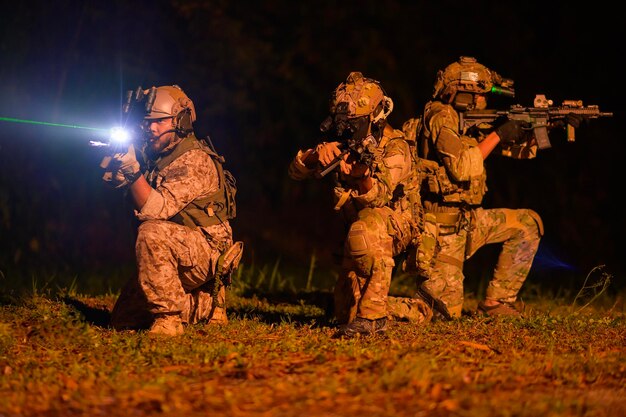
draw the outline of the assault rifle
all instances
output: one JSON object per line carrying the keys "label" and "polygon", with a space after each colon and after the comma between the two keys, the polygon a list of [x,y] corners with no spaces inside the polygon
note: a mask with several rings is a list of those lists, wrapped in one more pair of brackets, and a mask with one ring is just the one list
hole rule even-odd
{"label": "assault rifle", "polygon": [[340,163],[346,155],[351,154],[355,156],[357,162],[364,164],[371,167],[374,157],[371,147],[377,147],[377,142],[373,136],[369,135],[361,139],[350,139],[340,142],[339,148],[343,151],[333,159],[322,171],[317,174],[318,178],[321,178],[334,170]]}
{"label": "assault rifle", "polygon": [[[548,99],[543,95],[536,95],[534,102],[534,107],[526,107],[519,105],[513,105],[507,110],[479,110],[462,112],[459,116],[460,132],[466,132],[469,127],[485,123],[491,123],[496,119],[501,117],[528,122],[533,130],[539,149],[546,149],[552,146],[548,137],[548,128],[559,122],[566,124],[567,115],[573,113],[591,119],[602,117],[613,117],[613,112],[601,112],[597,105],[583,106],[582,100],[564,100],[561,106],[552,106],[553,101]],[[575,128],[567,123],[567,142],[575,142]]]}

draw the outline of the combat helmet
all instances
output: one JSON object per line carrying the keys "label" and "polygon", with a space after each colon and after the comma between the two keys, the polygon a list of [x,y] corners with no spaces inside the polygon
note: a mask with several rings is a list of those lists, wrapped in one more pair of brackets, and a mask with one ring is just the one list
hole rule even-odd
{"label": "combat helmet", "polygon": [[333,128],[338,136],[343,136],[346,132],[351,135],[366,134],[373,130],[380,130],[384,125],[387,118],[393,109],[393,101],[388,97],[378,81],[363,76],[362,72],[351,72],[345,81],[340,84],[332,93],[329,106],[330,116],[321,124],[320,128],[324,133]]}
{"label": "combat helmet", "polygon": [[184,137],[193,131],[192,123],[197,119],[194,104],[178,85],[154,87],[144,90],[141,86],[134,90],[128,90],[126,96],[126,100],[122,108],[125,119],[124,125],[127,126],[129,121],[137,121],[143,118],[143,122],[138,123],[145,132],[150,121],[159,119],[172,118],[174,127],[173,131],[180,137]]}
{"label": "combat helmet", "polygon": [[165,118],[174,118],[174,128],[178,133],[183,135],[192,131],[192,125],[196,118],[195,108],[193,103],[181,88],[177,85],[153,87],[143,92],[147,95],[144,120],[151,120]]}
{"label": "combat helmet", "polygon": [[447,103],[452,103],[456,100],[459,93],[481,94],[490,93],[495,93],[511,97],[514,97],[513,80],[501,77],[498,73],[477,62],[474,57],[465,56],[461,56],[459,60],[449,65],[443,70],[438,71],[437,78],[434,87],[433,97]]}

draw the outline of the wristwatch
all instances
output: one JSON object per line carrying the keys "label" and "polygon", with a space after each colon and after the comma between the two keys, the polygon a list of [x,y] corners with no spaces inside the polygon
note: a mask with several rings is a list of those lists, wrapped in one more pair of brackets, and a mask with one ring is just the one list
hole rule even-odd
{"label": "wristwatch", "polygon": [[124,177],[128,183],[128,185],[132,185],[135,182],[142,176],[143,176],[142,172],[140,170],[132,174],[124,174]]}

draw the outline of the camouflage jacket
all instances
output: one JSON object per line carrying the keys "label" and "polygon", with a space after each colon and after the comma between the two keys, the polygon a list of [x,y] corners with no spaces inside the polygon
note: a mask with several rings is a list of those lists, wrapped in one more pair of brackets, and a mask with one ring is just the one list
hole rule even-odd
{"label": "camouflage jacket", "polygon": [[[347,220],[355,219],[358,211],[367,207],[380,207],[387,206],[397,210],[409,209],[414,199],[419,197],[419,184],[413,160],[413,152],[403,132],[397,129],[387,128],[384,132],[378,147],[374,151],[374,162],[372,168],[372,189],[360,195],[356,179],[338,172],[334,173],[336,181],[334,189],[335,203],[335,210],[341,210]],[[323,168],[319,166],[312,168],[306,166],[302,161],[302,157],[305,151],[300,150],[292,161],[288,172],[292,178],[298,180],[315,177]]]}
{"label": "camouflage jacket", "polygon": [[427,200],[439,200],[446,203],[464,203],[472,205],[480,205],[487,190],[486,181],[487,176],[481,151],[477,146],[477,138],[459,132],[459,116],[457,112],[451,105],[436,101],[430,101],[425,108],[421,131],[417,138],[418,144],[418,155],[428,160],[437,162],[440,166],[438,170],[432,173],[436,180],[429,180],[428,192],[423,193]]}
{"label": "camouflage jacket", "polygon": [[[199,149],[194,149],[184,153],[161,170],[151,169],[146,173],[146,178],[153,187],[144,206],[139,210],[135,210],[135,214],[138,220],[142,221],[151,220],[170,220],[193,201],[211,195],[219,188],[219,177],[214,161],[207,153]],[[202,228],[213,238],[219,240],[227,240],[232,239],[232,231],[228,220],[224,220],[222,223]]]}

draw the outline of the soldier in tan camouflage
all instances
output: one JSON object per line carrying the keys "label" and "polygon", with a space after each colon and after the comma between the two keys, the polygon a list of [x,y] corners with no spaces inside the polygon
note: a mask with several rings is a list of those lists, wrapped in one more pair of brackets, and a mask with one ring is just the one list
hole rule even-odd
{"label": "soldier in tan camouflage", "polygon": [[184,325],[205,321],[211,323],[227,323],[225,304],[225,287],[222,280],[228,277],[241,258],[242,242],[234,243],[229,219],[232,215],[231,201],[220,158],[210,146],[194,137],[192,123],[197,119],[193,103],[179,87],[175,85],[156,87],[138,93],[134,100],[148,102],[142,124],[143,135],[145,140],[143,151],[149,166],[144,174],[133,145],[127,146],[121,151],[105,158],[100,166],[106,171],[103,178],[106,183],[126,190],[135,206],[135,216],[140,222],[136,243],[136,253],[138,276],[127,283],[113,308],[111,324],[115,328],[149,328],[152,334],[177,335],[183,333]]}
{"label": "soldier in tan camouflage", "polygon": [[335,315],[341,326],[336,335],[349,337],[359,334],[370,334],[382,332],[386,329],[388,318],[405,319],[415,322],[427,322],[432,316],[430,308],[419,299],[388,297],[391,282],[395,256],[419,244],[420,237],[418,220],[420,211],[419,182],[413,162],[413,152],[403,133],[387,124],[387,118],[393,107],[393,103],[376,80],[364,77],[360,72],[353,72],[333,93],[330,105],[330,116],[320,125],[327,141],[320,142],[315,148],[298,151],[289,168],[289,176],[296,180],[319,178],[329,171],[334,177],[335,210],[340,212],[348,227],[344,247],[344,258],[341,272],[335,287]]}
{"label": "soldier in tan camouflage", "polygon": [[531,209],[481,208],[482,200],[487,190],[484,160],[496,149],[504,155],[517,158],[533,158],[536,154],[536,144],[523,122],[511,120],[500,122],[495,126],[487,125],[475,126],[460,132],[459,113],[465,110],[486,109],[488,92],[512,92],[512,81],[504,78],[469,57],[463,57],[438,73],[432,101],[427,103],[416,132],[404,132],[416,136],[419,157],[429,160],[421,167],[428,175],[422,189],[425,213],[436,218],[439,248],[432,275],[422,285],[445,303],[451,315],[457,317],[461,315],[464,299],[463,283],[464,277],[463,271],[464,261],[471,257],[478,249],[487,244],[502,243],[502,248],[493,275],[487,287],[485,300],[479,303],[478,312],[488,315],[520,315],[513,304],[531,268],[543,231],[541,217]]}

